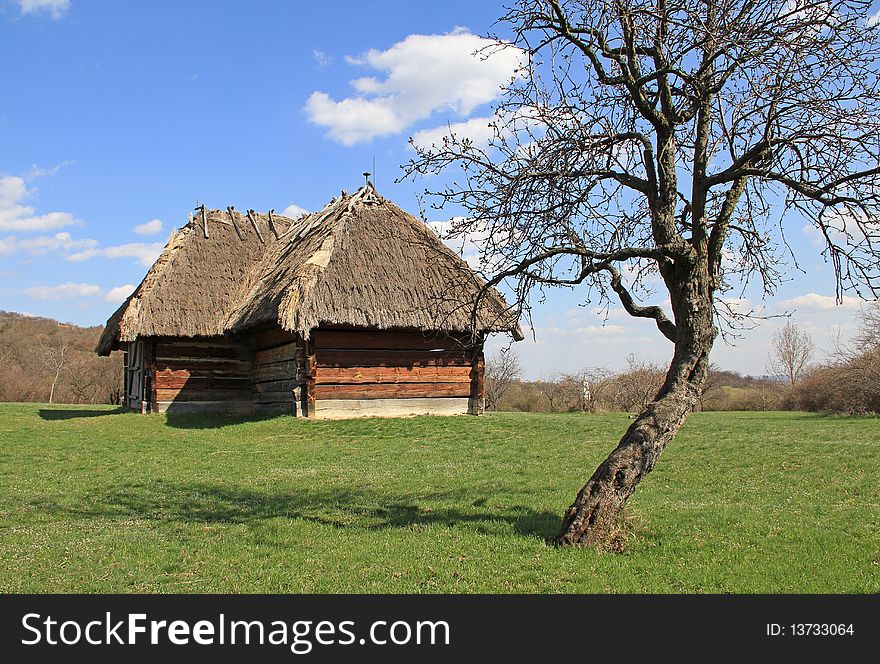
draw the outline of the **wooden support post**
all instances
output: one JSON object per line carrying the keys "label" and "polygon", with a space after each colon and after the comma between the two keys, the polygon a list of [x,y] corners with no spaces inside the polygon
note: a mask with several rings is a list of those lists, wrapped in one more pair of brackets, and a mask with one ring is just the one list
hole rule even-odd
{"label": "wooden support post", "polygon": [[206,213],[206,209],[203,203],[200,207],[202,224],[203,228],[204,236],[206,239],[209,237],[207,217]]}
{"label": "wooden support post", "polygon": [[254,210],[250,209],[247,212],[247,216],[253,227],[261,243],[266,243],[259,229],[255,216]]}
{"label": "wooden support post", "polygon": [[245,240],[238,225],[236,221],[235,216],[234,206],[228,206],[227,209],[233,226],[240,240]]}

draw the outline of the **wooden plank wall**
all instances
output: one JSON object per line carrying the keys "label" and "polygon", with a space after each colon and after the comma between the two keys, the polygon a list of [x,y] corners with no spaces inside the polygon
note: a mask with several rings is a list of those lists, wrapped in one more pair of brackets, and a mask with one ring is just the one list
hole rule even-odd
{"label": "wooden plank wall", "polygon": [[[313,377],[317,416],[343,416],[341,412],[353,410],[344,401],[359,401],[359,415],[381,414],[384,400],[397,415],[407,408],[405,400],[412,399],[413,412],[469,412],[474,383],[475,357],[480,350],[464,346],[460,340],[444,336],[428,337],[419,331],[318,330],[313,333],[314,363]],[[330,410],[340,410],[340,414],[329,414]]]}
{"label": "wooden plank wall", "polygon": [[298,415],[307,414],[307,410],[303,408],[308,396],[303,388],[304,376],[304,346],[301,340],[294,334],[276,327],[271,329],[250,335],[248,340],[252,353],[251,388],[251,400],[257,410]]}
{"label": "wooden plank wall", "polygon": [[251,364],[247,348],[237,343],[219,338],[191,339],[159,338],[155,340],[153,391],[159,412],[196,412],[201,411],[246,412],[251,409]]}

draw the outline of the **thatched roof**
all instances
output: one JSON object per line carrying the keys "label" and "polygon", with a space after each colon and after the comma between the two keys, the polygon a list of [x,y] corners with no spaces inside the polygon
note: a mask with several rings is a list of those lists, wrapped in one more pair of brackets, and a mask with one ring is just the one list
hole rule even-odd
{"label": "thatched roof", "polygon": [[483,298],[474,322],[473,303],[485,283],[424,224],[377,194],[371,184],[352,195],[341,195],[322,210],[296,220],[274,215],[274,233],[267,215],[235,215],[236,225],[231,224],[228,211],[206,210],[207,237],[200,214],[171,237],[166,248],[136,290],[109,319],[97,350],[101,355],[140,336],[166,336],[189,337],[241,333],[260,324],[277,322],[281,327],[307,337],[318,325],[456,332],[507,332],[522,339],[518,324],[500,294],[491,289]]}

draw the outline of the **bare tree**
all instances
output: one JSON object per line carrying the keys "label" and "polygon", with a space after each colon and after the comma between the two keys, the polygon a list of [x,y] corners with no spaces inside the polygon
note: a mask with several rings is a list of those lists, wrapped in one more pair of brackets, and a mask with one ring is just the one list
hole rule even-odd
{"label": "bare tree", "polygon": [[[501,20],[512,29],[511,44],[499,39],[496,48],[521,48],[523,64],[495,111],[494,137],[487,145],[455,132],[433,146],[417,146],[407,174],[451,174],[433,195],[436,208],[454,207],[453,237],[481,233],[489,288],[508,280],[523,312],[528,313],[532,295],[546,287],[586,285],[601,298],[616,297],[628,314],[651,320],[675,348],[663,387],[566,509],[558,543],[601,545],[617,522],[623,506],[693,410],[705,381],[718,323],[736,324],[736,312],[722,296],[755,276],[772,295],[792,255],[784,239],[783,219],[811,223],[825,242],[825,255],[834,267],[838,292],[876,293],[880,279],[877,214],[880,207],[880,25],[869,19],[869,0],[520,0]],[[672,313],[639,303],[641,276],[657,274],[670,299]]]}
{"label": "bare tree", "polygon": [[780,390],[778,385],[768,384],[768,381],[761,381],[758,386],[757,391],[757,405],[760,411],[765,411],[769,410],[777,404],[780,398]]}
{"label": "bare tree", "polygon": [[5,321],[0,321],[0,366],[5,365],[6,360],[12,356],[13,352],[13,343],[7,332],[11,326],[10,322],[3,320]]}
{"label": "bare tree", "polygon": [[546,398],[549,405],[550,412],[556,412],[562,409],[566,409],[570,406],[571,396],[571,391],[566,384],[564,378],[557,375],[548,380],[542,380],[537,383],[538,390]]}
{"label": "bare tree", "polygon": [[515,382],[521,379],[522,371],[518,355],[510,346],[502,348],[497,354],[492,355],[485,361],[485,387],[487,401],[492,410],[497,411],[498,403],[504,396]]}
{"label": "bare tree", "polygon": [[880,300],[877,300],[862,307],[859,316],[859,324],[858,331],[853,340],[850,351],[852,354],[865,353],[872,353],[880,351]]}
{"label": "bare tree", "polygon": [[51,385],[48,398],[48,403],[52,404],[54,401],[55,392],[60,378],[65,368],[65,364],[66,358],[70,345],[68,338],[64,333],[60,332],[56,335],[53,335],[54,339],[48,342],[45,338],[40,338],[41,353],[39,357],[39,361],[41,365],[51,376]]}
{"label": "bare tree", "polygon": [[99,391],[100,378],[89,370],[88,363],[82,360],[74,360],[67,369],[68,382],[68,386],[74,398],[74,403],[94,403],[98,401],[97,394]]}
{"label": "bare tree", "polygon": [[655,364],[630,355],[627,360],[628,365],[626,369],[615,377],[611,388],[612,398],[617,405],[625,411],[637,410],[639,413],[643,410],[654,400],[663,384],[665,371],[661,365]]}
{"label": "bare tree", "polygon": [[848,344],[837,344],[832,353],[840,378],[829,390],[834,392],[838,405],[833,409],[848,412],[880,412],[880,301],[876,301],[861,309],[859,317],[859,326],[857,334]]}
{"label": "bare tree", "polygon": [[564,374],[560,380],[569,395],[568,399],[579,411],[596,413],[607,398],[614,374],[606,368],[597,367],[590,367],[571,374]]}
{"label": "bare tree", "polygon": [[767,362],[767,370],[771,375],[784,378],[791,388],[805,373],[814,354],[815,347],[811,337],[807,332],[802,330],[789,319],[784,327],[773,334],[772,349]]}

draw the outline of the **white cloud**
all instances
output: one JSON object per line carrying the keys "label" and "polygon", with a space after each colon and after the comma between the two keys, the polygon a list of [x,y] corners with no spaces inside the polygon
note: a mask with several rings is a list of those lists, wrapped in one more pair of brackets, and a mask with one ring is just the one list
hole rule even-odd
{"label": "white cloud", "polygon": [[40,255],[53,252],[63,252],[82,251],[90,249],[97,245],[97,241],[93,239],[74,240],[68,232],[61,232],[51,236],[39,236],[21,240],[14,236],[9,236],[5,238],[0,238],[0,255],[8,255],[20,252],[25,252],[35,255]]}
{"label": "white cloud", "polygon": [[860,300],[853,298],[844,298],[843,303],[838,303],[834,296],[827,296],[811,292],[806,294],[782,301],[778,304],[782,310],[790,310],[794,309],[816,311],[838,309],[854,309],[860,307]]}
{"label": "white cloud", "polygon": [[82,283],[67,283],[55,286],[40,286],[28,288],[25,292],[31,298],[43,300],[55,300],[82,297],[91,297],[99,294],[101,291],[100,287],[92,284]]}
{"label": "white cloud", "polygon": [[105,294],[104,298],[108,303],[117,304],[122,302],[134,291],[135,287],[133,284],[126,284],[111,289]]}
{"label": "white cloud", "polygon": [[70,4],[70,0],[17,0],[22,15],[35,14],[47,14],[54,19],[60,19],[69,10]]}
{"label": "white cloud", "polygon": [[577,336],[592,335],[613,335],[617,336],[628,331],[625,327],[619,325],[609,324],[604,325],[591,325],[567,329],[561,334],[572,334]]}
{"label": "white cloud", "polygon": [[443,242],[465,260],[472,268],[480,270],[489,270],[490,266],[484,265],[480,255],[481,247],[485,246],[490,234],[487,229],[470,231],[464,236],[450,237],[456,226],[464,222],[465,217],[456,217],[446,221],[431,221],[427,224],[440,238]]}
{"label": "white cloud", "polygon": [[316,61],[320,67],[326,67],[330,66],[333,62],[333,58],[329,56],[319,49],[313,49],[313,56]]}
{"label": "white cloud", "polygon": [[283,216],[289,217],[294,219],[309,213],[306,209],[296,204],[291,204],[286,207],[282,212]]}
{"label": "white cloud", "polygon": [[136,226],[133,228],[133,232],[140,235],[152,235],[161,232],[163,227],[162,221],[158,219],[154,219]]}
{"label": "white cloud", "polygon": [[[633,318],[626,310],[621,307],[610,306],[606,307],[592,307],[589,311],[593,316],[597,316],[602,320],[628,320]],[[575,322],[584,320],[584,309],[579,308],[570,310],[566,312],[572,322]]]}
{"label": "white cloud", "polygon": [[359,98],[350,98],[337,102],[331,99],[325,92],[314,92],[307,101],[306,110],[312,123],[330,128],[326,136],[346,146],[368,141],[378,136],[385,136],[402,131],[405,125],[396,115],[391,107],[391,100],[370,100]]}
{"label": "white cloud", "polygon": [[826,235],[835,244],[840,247],[855,247],[869,242],[869,237],[874,238],[880,230],[880,224],[875,220],[868,219],[863,213],[845,210],[832,210],[823,217],[824,232],[813,224],[806,224],[802,229],[803,234],[809,239],[813,246],[824,249],[827,245]]}
{"label": "white cloud", "polygon": [[[821,231],[812,224],[807,224],[802,227],[802,233],[810,242],[815,248],[824,248],[827,244],[825,237]],[[838,229],[829,229],[829,234],[834,242],[839,243],[845,243],[845,237]]]}
{"label": "white cloud", "polygon": [[743,317],[756,314],[763,307],[756,307],[748,298],[720,297],[718,300],[719,309],[724,313],[734,316],[741,316]]}
{"label": "white cloud", "polygon": [[880,10],[866,19],[866,27],[874,27],[880,24]]}
{"label": "white cloud", "polygon": [[412,137],[412,141],[417,147],[426,148],[433,146],[442,146],[445,137],[453,135],[460,140],[467,139],[480,146],[487,145],[494,136],[495,132],[491,125],[496,119],[492,116],[480,116],[461,122],[448,124],[416,132]]}
{"label": "white cloud", "polygon": [[20,203],[33,192],[26,187],[24,178],[16,176],[5,176],[0,179],[0,231],[46,231],[78,223],[74,216],[66,212],[51,212],[41,215],[35,215],[35,209],[30,206],[25,206]]}
{"label": "white cloud", "polygon": [[5,209],[14,205],[19,201],[26,196],[28,192],[23,178],[15,176],[7,176],[0,179],[0,209]]}
{"label": "white cloud", "polygon": [[159,257],[164,247],[164,242],[156,243],[132,243],[100,248],[91,248],[68,256],[67,261],[80,262],[96,257],[101,257],[113,259],[134,257],[142,265],[148,267]]}
{"label": "white cloud", "polygon": [[27,177],[28,179],[32,179],[40,177],[52,176],[56,174],[60,169],[73,163],[72,161],[65,161],[49,168],[42,168],[34,164],[28,172]]}
{"label": "white cloud", "polygon": [[337,101],[324,92],[316,91],[307,100],[305,110],[311,122],[328,129],[326,136],[344,145],[351,145],[402,132],[417,122],[427,118],[437,111],[449,111],[464,118],[478,107],[499,97],[501,86],[508,82],[522,64],[524,52],[513,47],[498,48],[491,52],[475,52],[493,45],[493,41],[472,34],[465,29],[457,28],[450,33],[441,35],[410,35],[383,52],[373,48],[357,58],[345,58],[351,64],[368,67],[386,76],[382,79],[371,76],[359,78],[350,83],[358,95]]}

